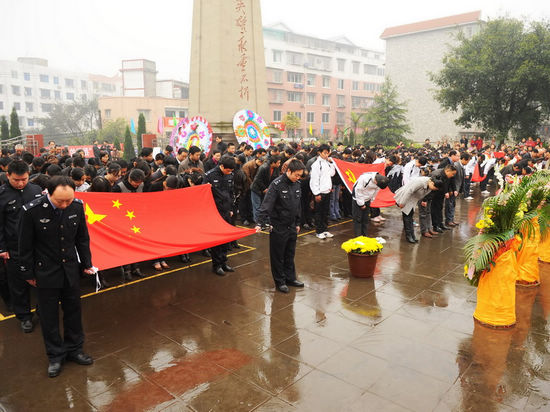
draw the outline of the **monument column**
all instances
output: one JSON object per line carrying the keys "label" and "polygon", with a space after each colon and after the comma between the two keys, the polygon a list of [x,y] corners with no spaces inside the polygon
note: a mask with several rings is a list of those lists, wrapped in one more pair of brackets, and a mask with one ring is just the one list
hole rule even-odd
{"label": "monument column", "polygon": [[189,110],[190,116],[201,115],[209,121],[215,134],[226,136],[234,136],[232,123],[234,114],[241,109],[250,109],[265,117],[269,116],[263,37],[260,7],[260,0],[194,0],[192,36]]}

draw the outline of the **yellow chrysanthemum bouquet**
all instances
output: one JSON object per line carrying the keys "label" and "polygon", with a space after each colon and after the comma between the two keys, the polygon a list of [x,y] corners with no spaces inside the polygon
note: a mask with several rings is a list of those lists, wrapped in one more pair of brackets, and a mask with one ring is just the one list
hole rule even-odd
{"label": "yellow chrysanthemum bouquet", "polygon": [[361,236],[354,238],[350,239],[342,243],[341,248],[348,253],[364,254],[371,255],[375,254],[381,251],[384,246],[384,240],[381,238],[371,238],[363,236]]}

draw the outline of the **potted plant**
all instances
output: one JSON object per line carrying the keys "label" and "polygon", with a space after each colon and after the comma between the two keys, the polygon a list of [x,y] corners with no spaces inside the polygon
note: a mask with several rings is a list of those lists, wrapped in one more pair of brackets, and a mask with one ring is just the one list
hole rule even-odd
{"label": "potted plant", "polygon": [[371,238],[363,236],[359,236],[348,240],[341,245],[341,248],[347,252],[350,271],[353,276],[361,278],[369,277],[373,276],[376,265],[377,257],[384,246],[385,240],[381,238]]}
{"label": "potted plant", "polygon": [[477,305],[474,314],[474,318],[485,326],[500,328],[513,326],[516,320],[515,309],[515,286],[519,270],[516,253],[521,245],[522,239],[522,233],[532,234],[535,230],[532,220],[538,217],[538,209],[529,210],[527,196],[532,187],[532,178],[525,178],[520,184],[509,185],[497,195],[485,200],[482,207],[483,215],[476,225],[480,232],[467,242],[464,249],[466,263],[465,274],[470,283],[478,287],[477,292]]}

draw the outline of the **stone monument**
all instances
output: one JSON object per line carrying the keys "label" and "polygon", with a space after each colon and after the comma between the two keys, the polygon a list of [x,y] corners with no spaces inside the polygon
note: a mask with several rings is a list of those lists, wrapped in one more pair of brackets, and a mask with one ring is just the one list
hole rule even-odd
{"label": "stone monument", "polygon": [[201,115],[206,118],[211,125],[214,133],[226,138],[234,138],[232,121],[235,113],[242,109],[250,109],[264,116],[268,117],[267,89],[260,0],[194,0],[191,54],[189,116]]}

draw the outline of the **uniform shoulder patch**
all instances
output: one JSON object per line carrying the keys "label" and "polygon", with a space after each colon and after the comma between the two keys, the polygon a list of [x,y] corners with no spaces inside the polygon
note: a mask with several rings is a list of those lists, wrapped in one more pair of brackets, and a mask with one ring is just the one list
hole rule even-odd
{"label": "uniform shoulder patch", "polygon": [[24,211],[31,209],[40,205],[44,203],[42,201],[44,197],[45,196],[38,198],[28,203],[23,206],[23,210],[26,210]]}
{"label": "uniform shoulder patch", "polygon": [[4,192],[6,189],[6,185],[4,184],[3,183],[0,187],[0,194]]}
{"label": "uniform shoulder patch", "polygon": [[83,201],[82,200],[78,198],[74,198],[74,202],[81,204],[83,204]]}

